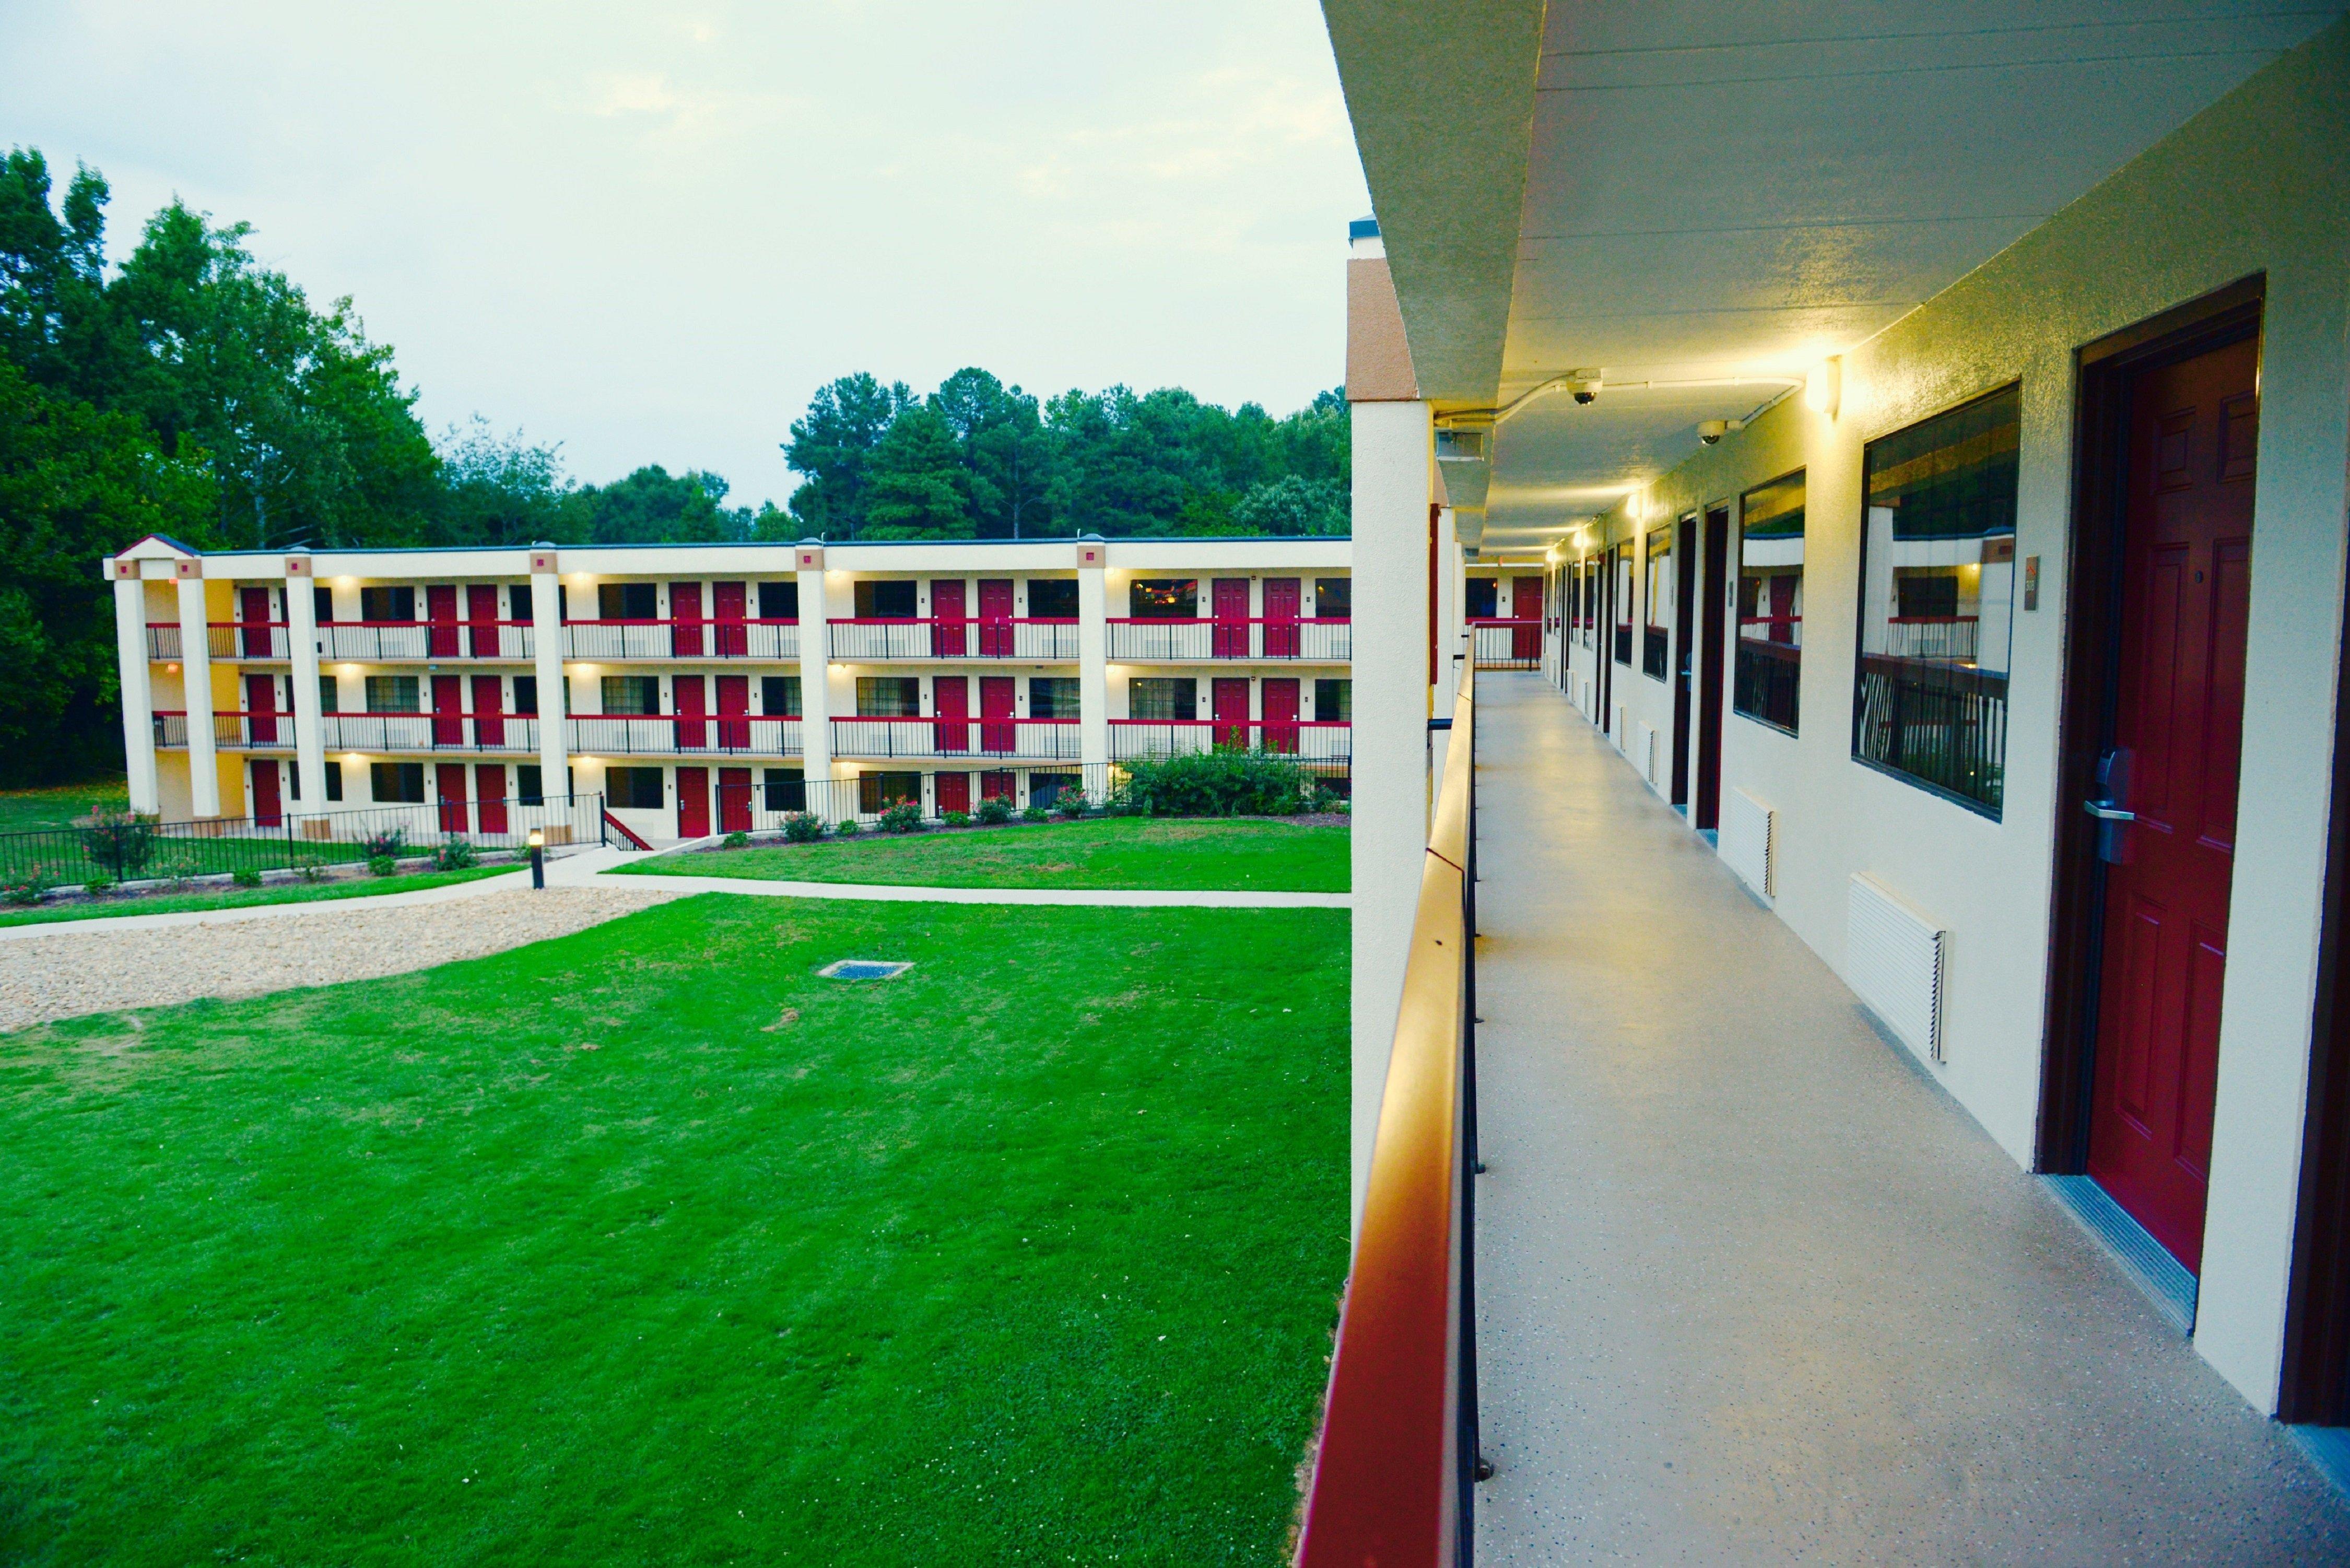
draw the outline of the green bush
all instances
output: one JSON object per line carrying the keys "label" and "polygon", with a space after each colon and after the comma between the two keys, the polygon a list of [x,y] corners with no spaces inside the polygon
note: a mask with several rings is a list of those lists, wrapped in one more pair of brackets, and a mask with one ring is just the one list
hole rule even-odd
{"label": "green bush", "polygon": [[296,867],[296,873],[302,880],[307,883],[317,883],[325,879],[326,872],[324,867],[315,862],[305,862]]}
{"label": "green bush", "polygon": [[51,878],[39,873],[15,875],[0,882],[0,899],[10,905],[26,906],[41,904],[55,885]]}
{"label": "green bush", "polygon": [[919,803],[911,801],[899,801],[881,814],[878,825],[881,830],[894,834],[912,834],[922,828],[922,816]]}
{"label": "green bush", "polygon": [[360,840],[361,855],[370,863],[379,858],[398,859],[405,851],[407,847],[403,828],[395,827],[389,830],[368,836]]}
{"label": "green bush", "polygon": [[231,872],[232,884],[240,888],[260,888],[263,883],[263,876],[257,868],[241,867]]}
{"label": "green bush", "polygon": [[962,828],[971,826],[972,819],[970,813],[960,811],[947,811],[941,815],[942,825],[950,828]]}
{"label": "green bush", "polygon": [[127,812],[96,814],[80,832],[87,855],[119,880],[135,879],[154,856],[157,840],[156,824],[152,819]]}
{"label": "green bush", "polygon": [[1147,758],[1128,763],[1118,796],[1124,806],[1157,816],[1288,815],[1310,809],[1316,787],[1314,779],[1288,754],[1233,750]]}
{"label": "green bush", "polygon": [[749,835],[743,831],[728,831],[722,842],[722,848],[733,849],[747,847],[749,842]]}
{"label": "green bush", "polygon": [[366,862],[369,872],[379,877],[389,877],[396,874],[398,863],[394,857],[389,854],[377,854],[369,856]]}
{"label": "green bush", "polygon": [[1000,826],[1010,822],[1014,814],[1012,803],[1000,795],[983,798],[975,814],[977,822],[989,826]]}
{"label": "green bush", "polygon": [[92,875],[85,878],[82,887],[84,893],[94,897],[112,892],[118,885],[113,879],[103,875]]}
{"label": "green bush", "polygon": [[802,812],[789,815],[784,819],[783,826],[785,838],[789,841],[798,843],[813,842],[822,837],[826,830],[823,819],[812,814]]}
{"label": "green bush", "polygon": [[467,869],[478,864],[478,853],[469,841],[451,836],[435,851],[433,861],[436,869],[449,871]]}
{"label": "green bush", "polygon": [[1044,823],[1051,820],[1051,812],[1046,806],[1032,805],[1020,815],[1024,820],[1033,823]]}
{"label": "green bush", "polygon": [[1052,805],[1053,811],[1061,816],[1073,819],[1087,815],[1093,805],[1085,792],[1079,789],[1064,789],[1055,796]]}
{"label": "green bush", "polygon": [[842,821],[835,827],[834,832],[838,837],[856,837],[862,829],[859,822],[852,817]]}

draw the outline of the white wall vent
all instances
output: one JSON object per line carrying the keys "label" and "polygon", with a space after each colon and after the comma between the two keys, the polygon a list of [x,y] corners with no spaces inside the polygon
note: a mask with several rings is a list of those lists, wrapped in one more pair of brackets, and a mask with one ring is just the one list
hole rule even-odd
{"label": "white wall vent", "polygon": [[1632,721],[1627,753],[1647,782],[1653,787],[1656,782],[1656,732],[1645,720],[1636,719]]}
{"label": "white wall vent", "polygon": [[1619,751],[1629,755],[1626,719],[1626,710],[1622,703],[1614,704],[1614,722],[1608,732]]}
{"label": "white wall vent", "polygon": [[1863,1002],[1912,1047],[1937,1063],[1945,1060],[1942,1029],[1942,999],[1947,933],[1875,879],[1856,872],[1849,881],[1846,980]]}
{"label": "white wall vent", "polygon": [[1720,854],[1731,869],[1759,896],[1766,899],[1775,898],[1775,812],[1742,789],[1732,787],[1723,797],[1720,833]]}

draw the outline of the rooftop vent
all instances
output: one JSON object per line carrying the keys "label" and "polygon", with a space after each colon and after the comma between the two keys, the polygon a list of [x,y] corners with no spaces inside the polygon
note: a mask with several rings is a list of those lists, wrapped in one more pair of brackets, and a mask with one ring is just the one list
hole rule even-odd
{"label": "rooftop vent", "polygon": [[884,961],[840,960],[818,971],[819,977],[844,980],[879,980],[894,978],[911,967],[910,962]]}

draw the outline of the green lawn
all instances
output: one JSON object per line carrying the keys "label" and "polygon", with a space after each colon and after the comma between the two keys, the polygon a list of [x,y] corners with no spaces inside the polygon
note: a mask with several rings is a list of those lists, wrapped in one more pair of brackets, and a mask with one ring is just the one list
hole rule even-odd
{"label": "green lawn", "polygon": [[[91,1019],[0,1037],[0,1563],[1276,1563],[1322,1380],[1347,1250],[1347,933],[1340,911],[992,909],[705,897],[494,958],[354,985]],[[845,956],[913,960],[894,981],[828,982],[812,971]]]}
{"label": "green lawn", "polygon": [[0,791],[0,833],[68,827],[75,817],[87,816],[97,809],[128,810],[127,783],[120,778],[32,790]]}
{"label": "green lawn", "polygon": [[1348,828],[1342,826],[1301,826],[1280,821],[1111,817],[1077,822],[1007,826],[669,855],[619,868],[631,873],[961,888],[1299,891],[1345,892],[1349,885]]}
{"label": "green lawn", "polygon": [[348,878],[314,884],[296,882],[271,884],[259,888],[234,888],[192,893],[112,897],[88,901],[21,908],[0,906],[0,927],[82,920],[126,916],[233,909],[255,905],[333,900],[421,890],[525,869],[511,864],[444,872],[423,872],[380,877]]}

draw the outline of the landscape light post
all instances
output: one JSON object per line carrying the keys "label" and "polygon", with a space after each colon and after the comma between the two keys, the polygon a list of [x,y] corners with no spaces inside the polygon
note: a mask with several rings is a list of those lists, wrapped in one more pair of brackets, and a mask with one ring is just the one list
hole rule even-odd
{"label": "landscape light post", "polygon": [[534,828],[529,831],[527,837],[534,890],[545,889],[544,865],[544,851],[545,835],[543,829]]}

